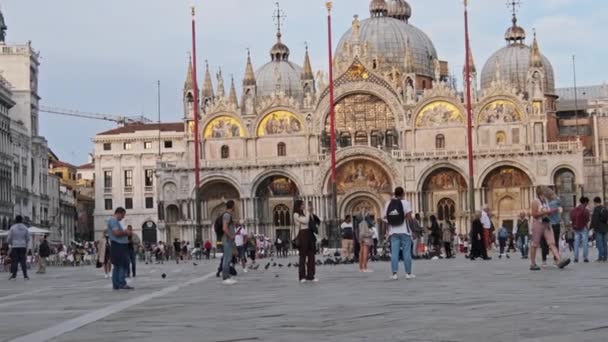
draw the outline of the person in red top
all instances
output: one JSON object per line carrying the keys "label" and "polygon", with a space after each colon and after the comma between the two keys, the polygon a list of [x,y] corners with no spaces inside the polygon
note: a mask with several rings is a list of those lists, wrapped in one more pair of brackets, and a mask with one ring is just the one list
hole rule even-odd
{"label": "person in red top", "polygon": [[588,242],[589,236],[589,229],[588,225],[590,221],[590,213],[587,207],[589,203],[589,199],[586,197],[580,197],[580,203],[570,214],[570,216],[575,235],[574,250],[574,262],[577,263],[579,258],[580,243],[583,243],[583,252],[584,262],[588,263],[589,246]]}
{"label": "person in red top", "polygon": [[210,253],[211,251],[212,245],[211,241],[207,240],[204,244],[204,253],[206,257],[206,258],[208,261],[210,257]]}

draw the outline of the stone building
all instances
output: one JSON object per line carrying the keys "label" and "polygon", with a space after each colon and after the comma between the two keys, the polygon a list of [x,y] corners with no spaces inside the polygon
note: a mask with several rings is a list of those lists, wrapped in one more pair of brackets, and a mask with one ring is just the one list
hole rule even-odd
{"label": "stone building", "polygon": [[11,120],[9,116],[9,109],[13,107],[15,103],[12,98],[12,93],[10,84],[0,75],[0,230],[7,230],[12,219],[13,213],[13,201],[12,180],[13,158],[11,136]]}
{"label": "stone building", "polygon": [[[255,71],[251,56],[247,56],[241,99],[237,98],[234,80],[226,90],[224,76],[218,71],[215,86],[208,65],[205,70],[201,95],[201,124],[198,133],[193,130],[193,83],[189,66],[183,93],[185,120],[173,139],[180,139],[179,158],[160,164],[157,170],[158,218],[157,227],[160,240],[195,240],[196,234],[194,193],[201,192],[202,239],[214,239],[212,223],[229,199],[237,200],[237,216],[246,221],[252,231],[272,237],[293,237],[295,233],[291,221],[294,199],[301,198],[313,203],[316,213],[326,222],[330,219],[331,201],[329,142],[329,100],[327,75],[322,70],[314,74],[307,50],[302,65],[295,63],[281,31],[278,31],[267,62]],[[434,213],[441,221],[452,220],[461,232],[468,232],[468,181],[466,104],[462,94],[452,87],[447,63],[441,61],[430,37],[413,24],[414,11],[405,0],[373,0],[370,5],[370,17],[362,20],[356,16],[336,47],[334,60],[336,105],[338,216],[368,212],[380,222],[381,211],[395,186],[404,186],[415,211],[427,218]],[[486,203],[490,206],[495,223],[511,226],[519,212],[528,210],[537,185],[554,185],[568,213],[581,193],[584,180],[583,145],[578,139],[563,141],[548,133],[557,109],[554,74],[550,60],[541,53],[540,38],[529,39],[514,15],[505,35],[504,45],[486,62],[479,75],[473,58],[469,59],[474,84],[473,95],[474,193],[477,210]],[[197,190],[194,181],[194,134],[201,136],[201,184]],[[332,240],[338,236],[326,225],[321,234]],[[112,155],[114,166],[125,157]],[[104,137],[97,136],[97,151]],[[117,165],[112,172],[121,172]]]}

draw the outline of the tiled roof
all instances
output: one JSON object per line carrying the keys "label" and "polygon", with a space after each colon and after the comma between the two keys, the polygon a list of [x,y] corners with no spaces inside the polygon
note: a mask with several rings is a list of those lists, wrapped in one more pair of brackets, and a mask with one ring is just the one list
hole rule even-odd
{"label": "tiled roof", "polygon": [[96,135],[110,135],[127,134],[134,133],[140,131],[152,131],[159,130],[159,126],[162,133],[163,132],[184,132],[184,124],[180,122],[174,123],[143,123],[129,124],[125,125],[125,126],[99,133]]}
{"label": "tiled roof", "polygon": [[63,167],[72,168],[76,169],[77,167],[71,164],[64,162],[57,160],[59,161],[51,161],[51,163],[50,163],[52,168],[56,168]]}
{"label": "tiled roof", "polygon": [[91,163],[84,164],[77,167],[77,169],[94,169],[95,164],[91,162]]}

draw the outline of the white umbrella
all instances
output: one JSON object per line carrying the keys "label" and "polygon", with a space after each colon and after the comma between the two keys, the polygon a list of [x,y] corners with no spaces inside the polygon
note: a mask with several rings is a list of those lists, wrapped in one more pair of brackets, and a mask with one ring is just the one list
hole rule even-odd
{"label": "white umbrella", "polygon": [[50,234],[50,231],[48,230],[43,229],[35,227],[34,228],[33,226],[28,228],[29,233],[33,235],[39,235]]}

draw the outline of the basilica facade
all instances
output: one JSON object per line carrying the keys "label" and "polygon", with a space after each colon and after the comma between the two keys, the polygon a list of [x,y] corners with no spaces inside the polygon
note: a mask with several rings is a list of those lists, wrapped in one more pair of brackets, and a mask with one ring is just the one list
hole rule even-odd
{"label": "basilica facade", "polygon": [[[251,231],[271,237],[295,237],[292,219],[294,199],[303,199],[312,203],[318,216],[326,222],[331,219],[332,199],[329,122],[330,104],[327,75],[323,72],[313,72],[307,50],[301,66],[296,63],[279,29],[267,63],[256,69],[248,55],[240,100],[233,79],[226,89],[221,72],[217,74],[215,85],[207,65],[201,95],[200,130],[194,131],[194,87],[190,65],[184,87],[183,157],[163,161],[157,170],[158,220],[159,240],[196,240],[196,213],[201,211],[202,238],[214,240],[213,221],[224,209],[225,201],[232,199],[238,203],[236,216],[245,222]],[[469,196],[466,99],[451,83],[448,63],[440,59],[430,38],[412,23],[413,10],[405,0],[372,0],[369,18],[354,17],[351,28],[341,37],[334,54],[335,96],[335,127],[337,143],[337,212],[339,217],[366,212],[374,216],[383,232],[382,209],[395,186],[403,186],[414,210],[426,220],[431,215],[454,222],[461,233],[468,232]],[[555,186],[567,212],[575,203],[584,183],[583,145],[579,140],[561,141],[552,134],[555,118],[556,102],[554,73],[550,61],[542,54],[537,36],[529,39],[514,15],[501,48],[486,62],[479,76],[473,58],[468,61],[473,81],[472,91],[475,207],[489,206],[495,224],[511,226],[519,213],[528,210],[537,185]],[[196,188],[194,173],[194,152],[195,134],[201,138],[201,185]],[[320,234],[332,240],[336,232],[325,225]],[[201,195],[200,211],[195,206],[196,190]]]}

